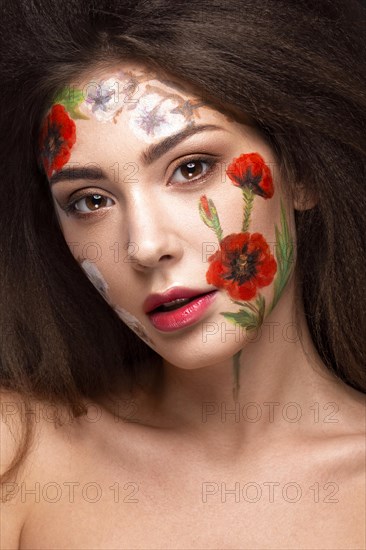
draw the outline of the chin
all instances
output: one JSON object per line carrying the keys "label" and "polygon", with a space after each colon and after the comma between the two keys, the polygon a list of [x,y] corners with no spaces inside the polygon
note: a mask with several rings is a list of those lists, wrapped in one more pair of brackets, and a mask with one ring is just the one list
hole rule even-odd
{"label": "chin", "polygon": [[182,370],[193,370],[213,366],[216,364],[221,364],[228,360],[231,366],[233,356],[245,346],[245,343],[237,343],[233,340],[232,342],[216,342],[209,345],[200,342],[200,345],[191,343],[188,344],[187,341],[182,342],[182,345],[177,344],[165,353],[159,350],[157,350],[167,365],[171,365]]}

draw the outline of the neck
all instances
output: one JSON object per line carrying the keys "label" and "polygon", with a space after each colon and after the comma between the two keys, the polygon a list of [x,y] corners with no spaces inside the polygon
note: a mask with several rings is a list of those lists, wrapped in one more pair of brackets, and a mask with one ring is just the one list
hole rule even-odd
{"label": "neck", "polygon": [[[325,366],[315,348],[307,325],[299,288],[296,284],[296,279],[292,277],[275,309],[266,317],[261,328],[243,345],[239,358],[239,390],[234,396],[233,356],[203,367],[184,369],[163,360],[163,375],[158,394],[146,395],[143,391],[133,397],[135,410],[134,421],[142,425],[163,429],[173,429],[178,433],[188,437],[207,448],[216,447],[220,443],[225,450],[230,449],[231,456],[236,452],[240,454],[244,446],[251,444],[262,445],[270,439],[274,441],[294,441],[294,437],[314,434],[314,429],[320,425],[315,416],[321,411],[324,417],[324,406],[332,402],[341,402],[348,387],[334,376]],[[322,424],[322,430],[335,425],[331,424]]]}
{"label": "neck", "polygon": [[183,369],[164,361],[164,379],[163,390],[150,418],[159,419],[158,424],[177,427],[217,435],[217,430],[229,437],[237,436],[242,438],[244,433],[257,437],[273,423],[273,419],[280,416],[284,422],[277,425],[293,424],[292,420],[300,415],[303,423],[305,412],[309,421],[315,422],[311,407],[314,402],[325,404],[329,399],[329,388],[339,383],[322,362],[312,341],[306,321],[302,303],[299,299],[295,300],[295,296],[301,294],[295,291],[295,283],[293,279],[288,285],[281,299],[274,310],[266,318],[260,329],[252,333],[250,340],[242,348],[238,358],[239,364],[239,387],[235,396],[234,357],[196,369]]}

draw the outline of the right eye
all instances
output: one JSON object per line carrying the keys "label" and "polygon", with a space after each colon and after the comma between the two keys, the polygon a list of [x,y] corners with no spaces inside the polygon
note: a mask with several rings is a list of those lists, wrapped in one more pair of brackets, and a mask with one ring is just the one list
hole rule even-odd
{"label": "right eye", "polygon": [[177,173],[177,176],[175,180],[171,178],[173,182],[175,181],[174,185],[185,187],[189,185],[196,185],[207,179],[217,166],[218,162],[217,158],[210,156],[196,155],[192,157],[186,158],[185,161],[176,166],[173,175]]}
{"label": "right eye", "polygon": [[[104,209],[105,206],[109,206],[104,204],[108,200],[113,202],[111,198],[105,196],[98,193],[84,193],[75,198],[64,206],[62,208],[66,213],[76,217],[83,218],[93,216],[97,212]],[[84,211],[77,207],[78,203],[82,203],[82,201],[85,201],[86,210]]]}

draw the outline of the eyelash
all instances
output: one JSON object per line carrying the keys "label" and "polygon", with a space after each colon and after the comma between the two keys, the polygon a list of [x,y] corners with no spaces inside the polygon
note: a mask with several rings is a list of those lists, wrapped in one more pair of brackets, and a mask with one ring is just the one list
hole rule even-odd
{"label": "eyelash", "polygon": [[[208,157],[202,156],[191,157],[186,160],[175,168],[173,174],[178,170],[191,162],[200,162],[208,164],[208,168],[204,174],[191,180],[187,180],[187,183],[178,182],[176,185],[181,186],[193,185],[194,186],[198,183],[200,184],[211,175],[217,166],[219,158]],[[76,209],[75,205],[81,200],[95,195],[112,200],[108,197],[97,192],[93,193],[87,193],[81,194],[65,205],[61,207],[67,214],[79,218],[84,219],[98,216],[102,216],[107,212],[103,211],[106,207],[101,207],[100,210],[92,211],[90,213],[82,212]]]}

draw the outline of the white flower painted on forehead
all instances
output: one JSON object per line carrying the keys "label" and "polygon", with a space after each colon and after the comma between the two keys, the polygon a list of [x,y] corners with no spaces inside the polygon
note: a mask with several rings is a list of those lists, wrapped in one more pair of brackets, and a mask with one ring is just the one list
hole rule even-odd
{"label": "white flower painted on forehead", "polygon": [[175,99],[163,98],[159,95],[155,93],[151,93],[140,98],[131,118],[130,117],[129,125],[136,135],[145,141],[152,142],[157,138],[167,136],[184,128],[187,122],[185,116],[177,112],[171,112],[179,106],[179,102]]}
{"label": "white flower painted on forehead", "polygon": [[125,91],[129,83],[133,84],[133,80],[131,79],[123,81],[119,80],[115,75],[105,80],[101,80],[98,82],[89,82],[85,91],[86,95],[85,100],[82,105],[84,112],[92,113],[97,120],[103,122],[107,122],[113,119],[122,112],[126,95]]}
{"label": "white flower painted on forehead", "polygon": [[133,71],[118,71],[106,79],[91,81],[84,86],[77,97],[77,107],[82,115],[90,115],[98,121],[117,123],[117,119],[122,112],[132,113],[129,117],[129,125],[135,135],[146,142],[152,142],[158,138],[165,137],[182,129],[188,124],[194,124],[196,116],[200,119],[199,108],[208,104],[196,97],[187,99],[186,92],[182,85],[170,80],[158,78],[155,74],[148,72],[138,74]]}

